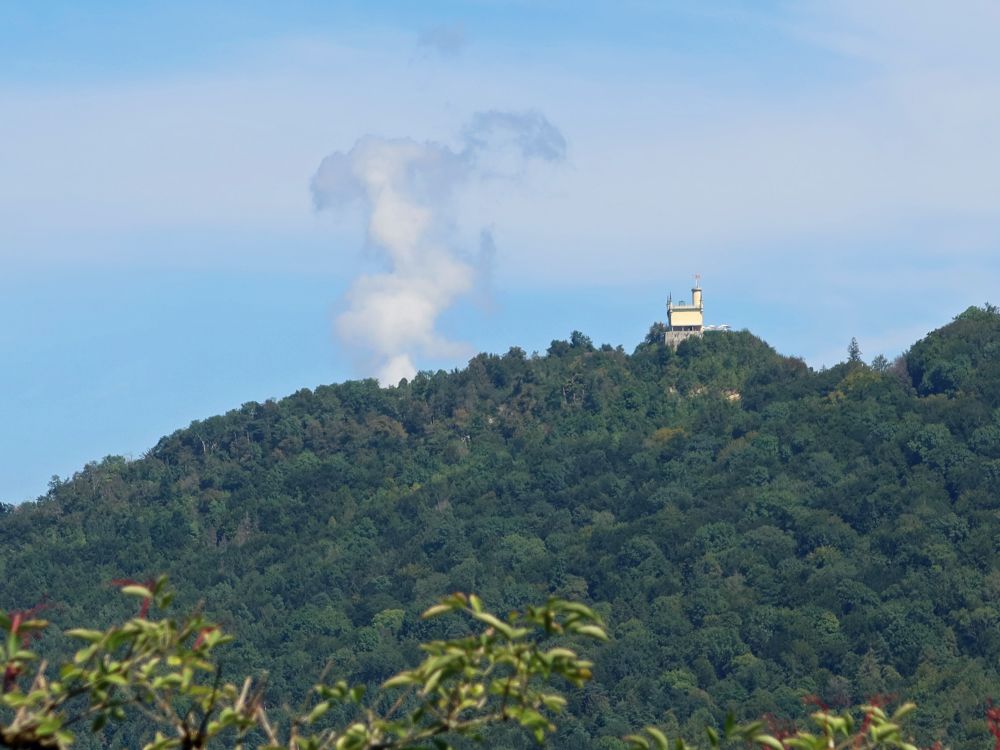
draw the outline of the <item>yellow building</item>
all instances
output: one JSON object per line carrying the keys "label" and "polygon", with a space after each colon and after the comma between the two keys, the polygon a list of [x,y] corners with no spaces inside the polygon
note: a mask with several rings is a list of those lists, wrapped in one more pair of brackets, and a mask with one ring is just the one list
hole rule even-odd
{"label": "yellow building", "polygon": [[665,343],[673,348],[686,338],[693,336],[702,336],[704,331],[703,302],[702,291],[700,285],[700,276],[696,275],[690,304],[684,301],[675,304],[671,297],[668,301],[667,306],[668,318],[665,336]]}

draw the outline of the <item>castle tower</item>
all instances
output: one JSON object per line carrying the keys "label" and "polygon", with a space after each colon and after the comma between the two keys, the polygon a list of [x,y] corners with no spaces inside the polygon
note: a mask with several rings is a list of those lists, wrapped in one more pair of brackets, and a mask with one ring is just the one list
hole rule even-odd
{"label": "castle tower", "polygon": [[686,338],[693,336],[702,336],[704,331],[703,303],[702,290],[700,284],[700,275],[696,275],[690,305],[684,301],[674,304],[672,297],[668,300],[667,309],[668,315],[667,330],[665,334],[665,343],[673,348]]}

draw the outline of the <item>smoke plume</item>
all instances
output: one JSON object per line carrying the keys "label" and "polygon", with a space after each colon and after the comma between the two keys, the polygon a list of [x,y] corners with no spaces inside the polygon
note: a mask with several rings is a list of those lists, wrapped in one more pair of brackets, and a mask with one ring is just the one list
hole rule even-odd
{"label": "smoke plume", "polygon": [[[462,133],[462,145],[456,149],[439,143],[365,136],[348,151],[332,153],[322,161],[311,183],[316,209],[338,210],[358,200],[366,212],[368,242],[385,255],[387,272],[358,277],[346,295],[346,310],[336,318],[335,329],[342,341],[371,355],[380,383],[391,386],[416,374],[415,360],[421,356],[448,357],[465,355],[466,347],[443,337],[436,328],[438,317],[460,297],[473,290],[481,267],[456,241],[453,196],[472,179],[487,178],[517,179],[533,159],[555,163],[565,158],[566,143],[561,133],[538,112],[512,113],[495,111],[476,114]],[[492,252],[492,235],[486,231],[481,238],[482,252]]]}

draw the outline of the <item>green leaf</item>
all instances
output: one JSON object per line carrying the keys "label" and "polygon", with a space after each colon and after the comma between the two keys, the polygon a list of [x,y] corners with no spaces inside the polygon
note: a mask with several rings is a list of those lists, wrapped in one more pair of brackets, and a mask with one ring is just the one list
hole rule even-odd
{"label": "green leaf", "polygon": [[724,736],[728,738],[732,736],[736,725],[735,717],[732,711],[727,713],[724,723]]}
{"label": "green leaf", "polygon": [[120,588],[121,593],[130,596],[139,597],[145,599],[150,599],[153,595],[151,591],[144,586],[138,585],[127,585]]}
{"label": "green leaf", "polygon": [[427,695],[433,691],[440,681],[443,674],[443,670],[439,669],[432,672],[427,679],[424,684],[423,690],[421,691],[423,695]]}
{"label": "green leaf", "polygon": [[327,701],[323,701],[316,705],[306,718],[306,722],[310,724],[313,723],[323,716],[330,708],[330,703]]}
{"label": "green leaf", "polygon": [[669,744],[668,739],[664,733],[655,726],[647,726],[645,730],[653,739],[657,746],[658,750],[667,750]]}
{"label": "green leaf", "polygon": [[35,728],[35,732],[39,737],[53,735],[57,730],[61,728],[62,722],[61,717],[55,716],[47,716],[40,721],[39,721]]}
{"label": "green leaf", "polygon": [[886,723],[876,726],[872,726],[870,731],[873,739],[877,741],[880,741],[894,734],[898,733],[899,729],[898,725],[891,723]]}
{"label": "green leaf", "polygon": [[552,694],[541,694],[540,699],[544,706],[550,710],[557,712],[562,710],[566,705],[567,701],[563,696]]}
{"label": "green leaf", "polygon": [[100,631],[80,628],[65,631],[68,636],[84,640],[93,643],[100,641],[103,637],[104,633]]}
{"label": "green leaf", "polygon": [[96,646],[90,646],[76,652],[74,656],[74,663],[80,664],[89,660],[93,656],[96,651]]}
{"label": "green leaf", "polygon": [[493,615],[485,612],[474,612],[471,613],[473,617],[489,625],[504,635],[508,640],[513,639],[515,635],[514,628],[508,624],[503,622]]}
{"label": "green leaf", "polygon": [[597,616],[592,609],[581,603],[561,600],[556,600],[552,602],[553,606],[561,610],[578,614],[589,619],[596,620]]}
{"label": "green leaf", "polygon": [[559,647],[548,650],[545,655],[549,660],[560,659],[575,659],[577,655],[574,651],[564,648]]}
{"label": "green leaf", "polygon": [[421,615],[421,619],[429,619],[435,617],[454,611],[455,607],[450,604],[437,604],[424,611]]}
{"label": "green leaf", "polygon": [[711,747],[719,747],[719,736],[717,731],[712,727],[706,727],[705,730],[709,740]]}
{"label": "green leaf", "polygon": [[596,638],[602,641],[608,641],[609,638],[605,631],[601,627],[594,625],[582,625],[574,628],[574,632]]}
{"label": "green leaf", "polygon": [[916,709],[916,703],[908,702],[900,706],[892,716],[892,720],[895,722],[901,719]]}
{"label": "green leaf", "polygon": [[827,741],[822,737],[818,737],[814,735],[805,735],[805,736],[790,738],[785,741],[785,746],[793,748],[799,748],[802,750],[808,750],[814,747],[824,747]]}
{"label": "green leaf", "polygon": [[753,737],[753,742],[773,749],[774,750],[785,750],[785,748],[781,741],[771,735],[761,734]]}
{"label": "green leaf", "polygon": [[382,683],[382,688],[385,689],[415,684],[420,681],[409,673],[402,673],[394,676]]}

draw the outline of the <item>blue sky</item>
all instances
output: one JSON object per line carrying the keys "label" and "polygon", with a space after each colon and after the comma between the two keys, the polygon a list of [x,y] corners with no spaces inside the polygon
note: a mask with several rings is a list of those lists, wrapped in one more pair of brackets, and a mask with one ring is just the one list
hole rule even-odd
{"label": "blue sky", "polygon": [[[597,341],[633,347],[663,312],[667,292],[684,297],[694,272],[702,273],[708,321],[749,328],[782,350],[820,366],[841,360],[853,335],[866,355],[895,354],[969,305],[997,299],[1000,269],[1000,9],[986,0],[942,4],[925,0],[754,2],[575,2],[491,0],[460,2],[0,2],[0,501],[17,502],[41,494],[52,474],[66,475],[107,454],[141,455],[160,436],[199,418],[306,387],[376,374],[375,354],[345,337],[342,322],[363,277],[393,280],[397,261],[378,243],[373,202],[317,212],[309,184],[326,155],[348,153],[365,136],[446,156],[462,155],[463,131],[483,111],[544,118],[563,138],[565,158],[525,163],[499,180],[471,170],[426,208],[448,235],[440,251],[462,275],[443,309],[427,313],[431,334],[408,354],[420,368],[459,367],[471,351],[539,350],[578,327]],[[497,246],[488,265],[475,259],[483,228]]]}

